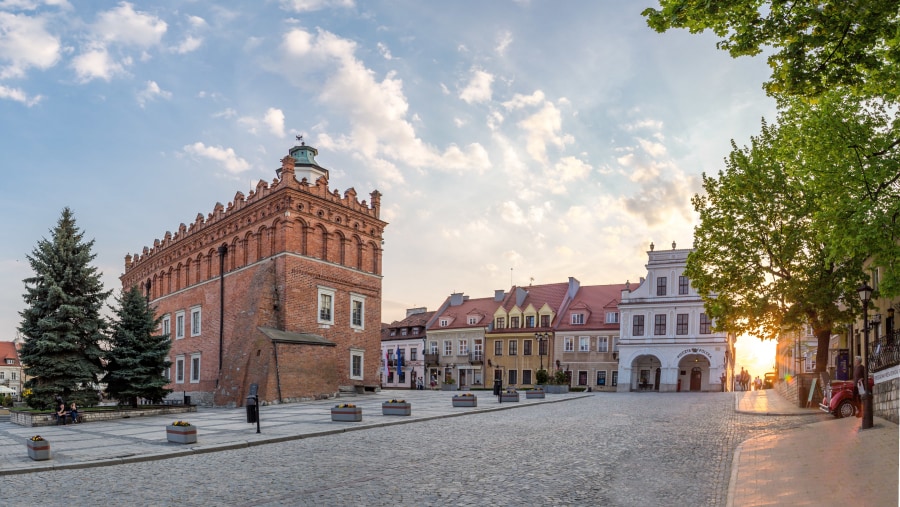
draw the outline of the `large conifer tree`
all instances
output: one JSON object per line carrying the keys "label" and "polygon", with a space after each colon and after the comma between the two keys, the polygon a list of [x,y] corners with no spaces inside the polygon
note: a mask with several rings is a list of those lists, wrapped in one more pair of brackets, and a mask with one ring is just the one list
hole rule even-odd
{"label": "large conifer tree", "polygon": [[41,239],[28,259],[35,276],[24,279],[26,292],[23,296],[27,307],[20,313],[22,321],[19,329],[25,339],[20,355],[26,375],[32,377],[25,386],[33,391],[28,400],[30,407],[44,409],[52,407],[55,396],[61,396],[66,400],[89,405],[96,402],[98,375],[103,372],[101,343],[107,325],[99,313],[110,292],[103,290],[99,272],[89,264],[96,257],[91,251],[94,241],[85,242],[69,208],[65,207],[50,240]]}
{"label": "large conifer tree", "polygon": [[172,364],[165,359],[170,350],[171,343],[168,335],[156,334],[161,317],[156,317],[155,311],[137,287],[132,287],[117,298],[119,305],[115,308],[116,318],[112,325],[110,358],[107,365],[107,375],[105,379],[110,396],[123,402],[127,401],[136,408],[139,398],[143,398],[159,403],[171,390],[163,388],[169,382],[162,372]]}

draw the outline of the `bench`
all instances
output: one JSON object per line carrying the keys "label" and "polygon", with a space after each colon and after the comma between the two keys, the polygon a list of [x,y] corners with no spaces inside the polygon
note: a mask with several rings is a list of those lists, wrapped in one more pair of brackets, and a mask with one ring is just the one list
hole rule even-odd
{"label": "bench", "polygon": [[83,422],[83,417],[79,414],[77,421],[73,420],[71,414],[67,413],[60,419],[59,415],[54,413],[53,417],[56,421],[56,425],[65,425],[69,423],[68,420],[72,423],[78,422],[79,423]]}

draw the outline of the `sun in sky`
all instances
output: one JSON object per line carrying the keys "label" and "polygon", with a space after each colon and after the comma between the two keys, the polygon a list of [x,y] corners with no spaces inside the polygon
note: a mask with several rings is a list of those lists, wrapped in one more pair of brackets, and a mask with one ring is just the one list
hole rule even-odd
{"label": "sun in sky", "polygon": [[775,367],[775,358],[777,342],[774,340],[761,340],[755,337],[747,335],[740,335],[735,344],[735,352],[736,356],[735,369],[738,373],[742,367],[746,369],[750,372],[752,378],[758,376],[762,379],[766,372],[774,371]]}

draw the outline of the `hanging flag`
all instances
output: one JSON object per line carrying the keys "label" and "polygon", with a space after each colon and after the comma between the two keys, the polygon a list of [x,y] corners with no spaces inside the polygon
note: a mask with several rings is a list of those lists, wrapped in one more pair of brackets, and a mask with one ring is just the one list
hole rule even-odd
{"label": "hanging flag", "polygon": [[390,349],[387,349],[385,354],[384,361],[384,382],[387,383],[388,381],[388,377],[390,372],[389,367],[389,361]]}
{"label": "hanging flag", "polygon": [[400,350],[398,347],[397,352],[397,373],[398,379],[397,378],[398,382],[402,373],[402,368],[403,356],[400,352]]}

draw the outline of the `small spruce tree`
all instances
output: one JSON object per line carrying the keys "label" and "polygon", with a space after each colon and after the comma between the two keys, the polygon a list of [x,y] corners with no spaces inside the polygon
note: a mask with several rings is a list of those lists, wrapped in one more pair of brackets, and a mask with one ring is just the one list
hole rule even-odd
{"label": "small spruce tree", "polygon": [[107,391],[111,397],[137,407],[139,398],[147,399],[158,404],[171,390],[163,387],[170,382],[162,373],[172,364],[165,359],[169,353],[171,345],[168,335],[156,334],[161,317],[156,317],[155,311],[137,287],[132,287],[117,298],[118,307],[113,309],[116,316],[112,324],[111,349],[108,355],[107,374],[104,380],[107,384]]}
{"label": "small spruce tree", "polygon": [[50,240],[41,239],[28,259],[35,276],[24,279],[26,309],[20,312],[22,319],[19,330],[25,338],[20,354],[26,376],[30,377],[25,386],[33,391],[27,399],[30,407],[41,409],[52,408],[56,396],[85,405],[96,404],[98,376],[103,372],[101,343],[105,337],[106,323],[99,313],[109,294],[103,288],[99,272],[89,264],[96,257],[91,251],[94,240],[85,242],[69,208],[64,208]]}

